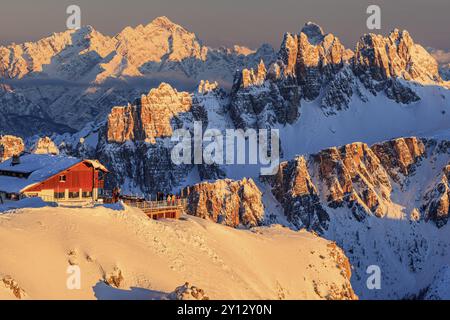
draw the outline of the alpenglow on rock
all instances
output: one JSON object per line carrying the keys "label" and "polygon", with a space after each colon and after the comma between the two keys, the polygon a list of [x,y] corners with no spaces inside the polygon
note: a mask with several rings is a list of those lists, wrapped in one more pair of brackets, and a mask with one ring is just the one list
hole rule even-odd
{"label": "alpenglow on rock", "polygon": [[[432,280],[432,276],[443,266],[448,265],[448,248],[450,244],[447,236],[449,207],[449,166],[450,144],[448,140],[410,138],[399,138],[369,146],[363,143],[353,143],[338,147],[328,148],[316,153],[297,157],[290,161],[281,163],[278,175],[271,177],[262,177],[276,199],[275,206],[279,203],[285,216],[292,226],[316,231],[324,238],[335,241],[345,252],[353,267],[352,286],[357,294],[364,299],[396,299],[419,296]],[[383,290],[367,290],[367,267],[375,262],[383,270]]]}
{"label": "alpenglow on rock", "polygon": [[108,117],[108,129],[107,134],[108,138],[108,142],[113,142],[122,143],[128,140],[141,141],[145,141],[155,143],[155,139],[161,137],[170,137],[172,133],[171,121],[181,113],[190,111],[192,104],[192,99],[190,94],[186,92],[179,92],[168,84],[162,83],[159,87],[151,90],[148,95],[143,95],[134,104],[123,107],[114,107]]}
{"label": "alpenglow on rock", "polygon": [[38,140],[33,147],[31,152],[37,154],[55,154],[55,155],[59,154],[59,150],[55,143],[48,137],[42,137],[44,138],[39,138]]}
{"label": "alpenglow on rock", "polygon": [[[171,140],[174,130],[181,129],[188,130],[193,136],[193,123],[201,120],[205,127],[214,119],[216,125],[226,126],[225,109],[224,91],[205,81],[199,89],[207,87],[210,91],[191,93],[179,91],[164,83],[130,104],[113,108],[106,122],[89,135],[83,134],[84,140],[92,144],[92,139],[97,141],[95,146],[87,148],[81,148],[81,155],[97,158],[111,170],[106,186],[110,188],[121,184],[123,192],[155,195],[159,192],[172,193],[177,188],[181,188],[187,185],[186,181],[191,172],[198,179],[211,179],[224,178],[223,174],[216,166],[203,164],[175,164],[172,157],[172,151],[179,142]],[[79,155],[80,144],[76,141],[74,146],[66,145],[66,149],[73,155]],[[90,156],[82,152],[90,149]],[[92,129],[87,128],[87,132]]]}
{"label": "alpenglow on rock", "polygon": [[[447,158],[450,146],[446,141],[439,142],[411,137],[409,138],[400,138],[376,144],[370,147],[363,143],[355,143],[323,150],[318,153],[306,156],[300,156],[290,161],[281,163],[277,176],[262,178],[272,186],[272,193],[283,206],[284,212],[289,221],[299,228],[304,227],[320,232],[328,229],[330,209],[347,208],[356,220],[361,221],[368,216],[383,217],[388,214],[396,200],[392,199],[391,195],[394,189],[398,192],[407,194],[410,188],[414,188],[413,182],[417,168],[427,165],[436,157]],[[449,211],[449,166],[446,165],[436,182],[430,181],[429,192],[417,195],[416,203],[404,203],[421,217],[414,217],[414,220],[432,220],[439,228],[447,223]],[[396,198],[401,198],[397,193]]]}
{"label": "alpenglow on rock", "polygon": [[442,175],[438,178],[436,182],[432,187],[430,191],[424,196],[425,203],[422,208],[425,215],[425,219],[435,221],[438,227],[442,227],[447,224],[450,213],[450,164],[443,169]]}
{"label": "alpenglow on rock", "polygon": [[438,65],[436,61],[422,46],[415,44],[407,30],[402,31],[395,29],[386,38],[381,35],[370,34],[363,36],[356,46],[354,68],[356,73],[370,75],[373,80],[380,81],[390,78],[402,78],[406,80],[410,80],[417,81],[421,83],[430,83],[441,82],[442,80],[439,74]]}
{"label": "alpenglow on rock", "polygon": [[4,136],[0,136],[0,162],[12,157],[14,155],[19,155],[24,151],[25,147],[23,140],[19,137],[17,137],[9,135],[2,135]]}
{"label": "alpenglow on rock", "polygon": [[327,34],[316,24],[308,22],[299,34],[285,33],[278,55],[278,59],[267,67],[268,71],[260,65],[257,69],[244,69],[236,74],[231,96],[231,112],[232,118],[238,127],[251,128],[264,127],[263,122],[270,126],[277,122],[281,124],[290,124],[301,116],[301,99],[312,101],[319,97],[322,110],[326,116],[334,115],[338,112],[347,109],[353,100],[363,104],[368,103],[370,96],[381,94],[400,104],[412,104],[419,101],[421,97],[415,87],[419,85],[427,85],[431,84],[445,86],[439,74],[437,62],[421,45],[415,44],[408,32],[395,29],[387,37],[371,34],[363,36],[357,43],[355,52],[344,47],[338,38],[331,34]]}
{"label": "alpenglow on rock", "polygon": [[0,105],[7,107],[8,112],[0,115],[0,133],[20,135],[26,137],[41,134],[63,133],[80,130],[89,122],[101,120],[108,115],[112,106],[121,105],[144,93],[158,81],[165,81],[177,86],[181,89],[192,88],[202,79],[219,82],[223,85],[231,85],[234,73],[238,69],[257,66],[261,59],[268,63],[274,60],[274,49],[265,44],[257,50],[253,50],[237,47],[233,49],[213,49],[204,45],[195,34],[171,21],[166,17],[159,17],[147,24],[134,27],[126,27],[114,37],[103,35],[90,26],[54,34],[38,41],[0,46],[0,79],[7,81],[28,82],[26,88],[18,86],[4,90],[0,84]]}
{"label": "alpenglow on rock", "polygon": [[233,227],[241,225],[248,227],[254,227],[262,224],[264,219],[264,207],[262,203],[262,194],[252,179],[244,179],[238,181],[234,181],[229,179],[219,180],[212,182],[203,182],[186,188],[183,193],[188,195],[187,213],[199,217],[212,220],[218,223]]}
{"label": "alpenglow on rock", "polygon": [[352,57],[353,53],[349,50],[345,49],[338,38],[331,34],[325,34],[320,26],[313,23],[309,22],[304,27],[298,35],[286,33],[279,54],[282,63],[281,67],[285,76],[292,76],[296,77],[299,85],[303,90],[304,97],[310,100],[317,98],[320,93],[321,87],[331,79],[343,66]]}

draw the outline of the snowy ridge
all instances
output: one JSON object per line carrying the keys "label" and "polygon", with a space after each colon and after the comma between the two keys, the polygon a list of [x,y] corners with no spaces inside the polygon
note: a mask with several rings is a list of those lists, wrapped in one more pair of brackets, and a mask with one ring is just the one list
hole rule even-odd
{"label": "snowy ridge", "polygon": [[[225,87],[230,84],[235,70],[248,66],[255,66],[261,59],[269,62],[273,60],[274,52],[270,46],[264,44],[257,52],[237,46],[231,49],[213,49],[203,45],[196,35],[164,17],[159,17],[147,25],[140,25],[135,28],[127,27],[114,37],[105,36],[90,26],[58,33],[34,43],[14,44],[0,48],[0,83],[6,82],[7,90],[0,90],[0,105],[7,107],[8,112],[0,117],[0,132],[27,136],[42,132],[44,127],[47,133],[54,132],[62,133],[81,129],[90,121],[103,119],[114,105],[122,105],[165,80],[180,88],[192,90],[200,80],[220,81]],[[37,123],[25,128],[20,127],[20,116],[32,115]],[[21,100],[19,110],[9,106],[17,105],[17,100]],[[13,117],[18,118],[12,125],[7,121]],[[47,122],[48,126],[42,125]]]}

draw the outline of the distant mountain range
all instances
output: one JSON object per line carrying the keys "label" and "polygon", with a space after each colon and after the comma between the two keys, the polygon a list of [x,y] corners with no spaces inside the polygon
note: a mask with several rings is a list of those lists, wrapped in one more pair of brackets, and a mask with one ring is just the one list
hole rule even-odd
{"label": "distant mountain range", "polygon": [[[89,26],[54,34],[38,41],[0,47],[0,104],[4,112],[0,116],[0,133],[19,135],[23,137],[40,134],[75,132],[91,121],[102,121],[113,106],[125,104],[163,82],[167,82],[178,89],[190,91],[194,90],[201,80],[218,81],[221,87],[230,90],[236,71],[255,67],[262,61],[268,67],[285,53],[277,53],[270,45],[262,45],[257,51],[242,47],[212,49],[205,45],[192,33],[164,17],[158,17],[146,26],[127,27],[113,37],[104,35]],[[302,55],[298,60],[305,60],[305,65],[318,63],[309,59],[321,59],[328,81],[334,72],[341,69],[340,63],[351,63],[355,52],[344,48],[336,36],[323,34],[311,24],[303,33],[313,45],[324,40],[319,53],[294,50]],[[414,70],[404,79],[425,82],[439,82],[434,59],[430,58],[423,48],[416,44],[410,55],[413,66],[390,65],[391,69],[421,68],[423,62],[428,70]],[[309,82],[309,76],[316,78],[313,74],[296,74],[298,81]],[[288,51],[290,43],[297,41],[287,34],[282,44]],[[444,80],[449,76],[444,62],[441,69]],[[319,90],[319,84],[309,83],[307,90]],[[317,94],[305,92],[306,97],[310,98]],[[357,45],[365,46],[363,37]],[[336,66],[333,59],[342,59]],[[339,56],[326,57],[331,53]],[[322,61],[322,55],[328,61]]]}
{"label": "distant mountain range", "polygon": [[112,106],[123,104],[144,92],[164,81],[183,89],[192,90],[202,79],[217,80],[225,87],[230,86],[236,70],[249,66],[254,66],[262,60],[268,63],[274,58],[274,50],[267,44],[255,51],[242,47],[212,49],[202,44],[195,34],[172,22],[167,17],[158,17],[146,26],[128,27],[113,37],[103,35],[90,26],[55,34],[33,43],[13,44],[0,48],[0,78],[3,84],[0,88],[0,104],[4,111],[0,117],[0,132],[27,136],[39,133],[68,132],[80,129],[88,122],[104,118],[108,113]]}

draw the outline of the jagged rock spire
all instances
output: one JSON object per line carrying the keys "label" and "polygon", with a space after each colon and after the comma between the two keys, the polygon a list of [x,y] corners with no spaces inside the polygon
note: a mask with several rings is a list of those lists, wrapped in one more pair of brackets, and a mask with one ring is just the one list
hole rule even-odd
{"label": "jagged rock spire", "polygon": [[428,83],[441,82],[437,62],[422,46],[415,44],[408,31],[404,30],[395,29],[386,37],[381,35],[371,34],[364,35],[358,42],[356,46],[354,65],[354,69],[357,74],[369,74],[375,80],[379,81],[391,78],[402,78],[406,80],[412,80],[424,83]]}
{"label": "jagged rock spire", "polygon": [[122,143],[129,140],[134,141],[143,141],[155,143],[157,137],[166,137],[172,135],[172,127],[170,121],[180,113],[187,112],[192,108],[192,96],[186,92],[179,92],[167,83],[161,83],[158,88],[151,89],[147,95],[143,95],[135,103],[124,106],[113,107],[108,117],[108,123],[107,138],[109,142]]}

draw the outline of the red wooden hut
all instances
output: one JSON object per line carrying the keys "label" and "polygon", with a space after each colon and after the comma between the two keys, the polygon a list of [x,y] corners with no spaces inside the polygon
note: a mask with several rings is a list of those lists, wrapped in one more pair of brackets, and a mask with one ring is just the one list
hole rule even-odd
{"label": "red wooden hut", "polygon": [[9,200],[19,199],[25,197],[41,197],[44,201],[67,202],[80,202],[90,200],[96,201],[101,194],[104,187],[104,179],[108,171],[101,163],[95,160],[77,159],[77,158],[53,155],[48,155],[28,154],[15,159],[10,159],[0,164],[0,193],[4,199]]}

